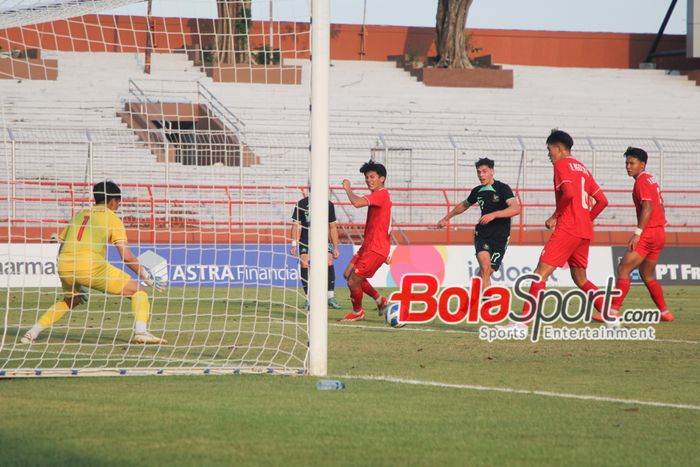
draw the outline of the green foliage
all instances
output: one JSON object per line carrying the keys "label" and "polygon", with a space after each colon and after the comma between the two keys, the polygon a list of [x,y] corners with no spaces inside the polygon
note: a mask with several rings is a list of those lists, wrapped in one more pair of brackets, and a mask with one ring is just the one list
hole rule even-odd
{"label": "green foliage", "polygon": [[202,52],[202,64],[205,66],[211,66],[215,64],[216,64],[216,52],[210,49],[203,49]]}
{"label": "green foliage", "polygon": [[248,36],[248,32],[252,24],[252,16],[250,7],[242,6],[241,10],[242,12],[241,16],[236,19],[234,28],[234,32],[236,36]]}
{"label": "green foliage", "polygon": [[279,49],[275,49],[267,45],[265,45],[255,50],[254,54],[255,60],[257,64],[266,65],[276,65],[280,64],[281,58],[281,52]]}

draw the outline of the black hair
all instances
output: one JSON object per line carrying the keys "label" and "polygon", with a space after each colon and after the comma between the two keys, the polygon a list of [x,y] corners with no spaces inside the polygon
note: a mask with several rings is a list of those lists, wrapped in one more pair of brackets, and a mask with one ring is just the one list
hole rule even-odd
{"label": "black hair", "polygon": [[640,148],[633,147],[629,146],[624,153],[624,157],[631,156],[646,164],[648,159],[648,155],[646,151]]}
{"label": "black hair", "polygon": [[564,146],[567,150],[571,150],[574,144],[573,138],[567,133],[561,130],[554,129],[551,132],[546,141],[546,144],[560,144]]}
{"label": "black hair", "polygon": [[121,200],[121,191],[117,184],[111,181],[104,181],[98,183],[94,185],[93,190],[93,196],[96,204],[105,204],[113,199],[117,199]]}
{"label": "black hair", "polygon": [[362,165],[360,169],[360,173],[365,174],[372,171],[376,172],[380,177],[387,177],[387,171],[384,165],[380,163],[377,163],[371,160]]}
{"label": "black hair", "polygon": [[493,169],[495,165],[494,161],[486,157],[476,160],[475,167],[478,168],[481,166],[485,165],[492,169]]}

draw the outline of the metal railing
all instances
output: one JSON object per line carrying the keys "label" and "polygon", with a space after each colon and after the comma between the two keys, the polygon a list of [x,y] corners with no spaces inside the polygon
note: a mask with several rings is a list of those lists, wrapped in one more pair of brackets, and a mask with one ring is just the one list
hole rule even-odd
{"label": "metal railing", "polygon": [[243,143],[245,131],[245,123],[240,119],[223,104],[220,101],[204,84],[199,81],[197,83],[197,92],[200,99],[200,103],[204,103],[214,114],[218,118],[225,122],[230,128],[234,130],[240,141]]}
{"label": "metal railing", "polygon": [[[88,181],[108,178],[123,183],[157,183],[165,185],[214,185],[226,183],[236,186],[298,186],[307,183],[309,164],[308,135],[296,133],[248,133],[248,156],[254,158],[250,164],[226,165],[210,157],[210,166],[197,165],[189,166],[158,161],[142,141],[137,141],[132,130],[70,128],[66,129],[42,129],[6,126],[4,142],[5,175],[0,178],[10,182],[20,182],[29,180]],[[541,138],[522,136],[431,136],[372,134],[330,134],[330,179],[332,185],[340,185],[343,178],[351,179],[354,185],[362,187],[363,181],[357,169],[371,157],[386,164],[389,169],[387,185],[392,191],[396,205],[397,223],[415,225],[430,224],[432,216],[422,204],[426,195],[421,189],[441,190],[439,203],[455,204],[465,198],[470,188],[478,184],[473,161],[487,155],[496,161],[496,178],[510,185],[520,195],[523,205],[530,206],[521,217],[524,228],[541,228],[554,197],[551,190],[552,170]],[[605,212],[619,228],[633,221],[634,211],[620,207],[630,205],[633,180],[626,175],[622,154],[628,145],[644,146],[650,157],[647,169],[659,182],[669,205],[690,206],[696,209],[671,210],[667,217],[674,228],[696,231],[700,229],[693,220],[700,218],[700,194],[697,183],[700,178],[700,140],[683,140],[659,138],[633,139],[591,137],[576,139],[574,155],[587,166],[610,199],[612,205]],[[227,132],[210,130],[215,155],[236,149],[225,137]],[[340,211],[349,224],[361,224],[364,220],[362,211],[342,208],[343,193],[336,193]],[[189,140],[179,143],[186,152],[202,143],[196,141],[197,129]],[[15,199],[16,185],[8,185],[10,199]],[[13,219],[20,216],[14,202],[10,208]],[[172,144],[164,137],[164,154],[172,149]],[[238,192],[232,198],[243,199],[247,194]],[[473,222],[471,209],[465,223]]]}
{"label": "metal railing", "polygon": [[[268,236],[271,242],[286,241],[287,236],[284,231],[290,226],[292,210],[297,201],[306,194],[307,186],[269,186],[128,184],[122,184],[123,192],[132,194],[124,199],[120,213],[127,228],[137,231],[144,242],[172,241],[173,232],[185,232],[189,235],[206,235],[215,240],[219,234]],[[48,239],[51,233],[61,229],[78,210],[91,204],[90,184],[81,182],[0,181],[0,205],[16,204],[21,207],[13,216],[0,216],[0,222],[17,240],[40,241]],[[465,190],[430,188],[392,188],[392,196],[410,190],[425,201],[412,203],[394,202],[393,225],[395,229],[394,243],[408,243],[407,231],[436,229],[437,221],[453,208],[452,195],[466,197]],[[343,187],[335,186],[330,188],[337,208],[339,224],[348,242],[355,243],[361,242],[361,233],[364,222],[355,221],[344,214],[344,208],[352,205],[344,197]],[[531,230],[544,230],[544,224],[526,222],[527,212],[543,210],[550,214],[554,209],[554,202],[542,203],[522,203],[522,215],[513,219],[514,241],[522,242],[524,232]],[[455,230],[473,229],[479,210],[474,208],[471,217],[464,215],[452,220],[445,231],[445,243],[452,243]],[[596,223],[596,229],[604,231],[632,228],[636,223],[618,222],[604,212]],[[682,216],[689,221],[683,224],[671,223],[666,227],[671,231],[694,231],[700,229],[696,216]],[[684,204],[674,201],[664,205],[667,212],[700,212],[700,204]],[[409,221],[402,208],[424,209],[428,216],[420,222]],[[621,204],[612,203],[609,209],[621,209],[634,214],[634,205],[629,202]],[[544,192],[551,193],[551,188],[517,190],[516,195],[521,199],[525,193]],[[249,192],[261,194],[243,199],[239,194]],[[610,194],[621,192],[629,195],[629,190],[610,190]],[[678,193],[666,192],[667,198],[672,198]],[[693,195],[700,197],[700,190],[694,190]],[[356,210],[365,216],[366,210]]]}

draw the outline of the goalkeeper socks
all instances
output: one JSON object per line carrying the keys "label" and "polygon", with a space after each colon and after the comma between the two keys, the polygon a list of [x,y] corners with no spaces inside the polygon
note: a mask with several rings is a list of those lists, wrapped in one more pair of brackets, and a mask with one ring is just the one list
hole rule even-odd
{"label": "goalkeeper socks", "polygon": [[354,312],[359,313],[362,309],[363,292],[362,288],[358,288],[354,289],[350,289],[350,296]]}
{"label": "goalkeeper socks", "polygon": [[44,326],[43,326],[39,324],[35,324],[29,331],[28,333],[31,335],[32,339],[37,339],[41,332],[45,329]]}
{"label": "goalkeeper socks", "polygon": [[49,327],[62,318],[70,309],[68,305],[64,301],[60,301],[55,304],[44,313],[38,321],[36,327],[41,327],[40,332],[44,329]]}
{"label": "goalkeeper socks", "polygon": [[621,291],[622,295],[618,297],[614,297],[612,300],[611,309],[615,311],[619,310],[630,289],[631,281],[629,278],[618,278],[616,282],[615,288]]}
{"label": "goalkeeper socks", "polygon": [[150,311],[150,307],[147,292],[140,290],[132,295],[131,300],[131,306],[136,322],[141,321],[147,323],[149,320]]}
{"label": "goalkeeper socks", "polygon": [[[591,282],[592,281],[587,280],[580,289],[587,293],[590,292],[594,292],[600,289]],[[604,304],[604,296],[598,296],[593,302],[594,306],[598,312],[602,313]]]}
{"label": "goalkeeper socks", "polygon": [[361,290],[376,301],[380,300],[380,295],[376,290],[369,282],[367,279],[364,279],[361,284]]}
{"label": "goalkeeper socks", "polygon": [[650,294],[652,299],[658,308],[662,313],[668,311],[663,292],[661,285],[654,279],[653,279],[646,282],[645,284]]}
{"label": "goalkeeper socks", "polygon": [[[538,301],[540,293],[545,289],[546,285],[546,281],[533,281],[528,292],[532,296]],[[525,301],[522,311],[522,316],[529,316],[529,320],[533,319],[534,311],[535,310],[531,310],[530,302]]]}
{"label": "goalkeeper socks", "polygon": [[328,281],[327,290],[329,291],[333,291],[335,287],[335,270],[334,265],[330,265],[328,268]]}
{"label": "goalkeeper socks", "polygon": [[309,269],[307,268],[300,268],[303,289],[306,295],[308,296],[308,281]]}

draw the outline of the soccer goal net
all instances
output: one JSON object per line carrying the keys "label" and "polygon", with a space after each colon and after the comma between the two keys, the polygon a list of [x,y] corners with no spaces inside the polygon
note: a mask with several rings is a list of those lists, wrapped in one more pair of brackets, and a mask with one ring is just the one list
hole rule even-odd
{"label": "soccer goal net", "polygon": [[[310,2],[303,0],[4,0],[0,2],[0,115],[3,144],[0,183],[0,301],[5,305],[0,321],[0,376],[270,372],[303,373],[309,366],[309,318],[296,257],[291,256],[288,239],[294,205],[309,191]],[[111,189],[110,180],[120,189],[120,198]]]}

